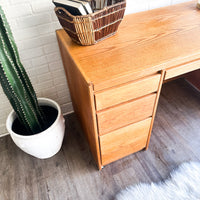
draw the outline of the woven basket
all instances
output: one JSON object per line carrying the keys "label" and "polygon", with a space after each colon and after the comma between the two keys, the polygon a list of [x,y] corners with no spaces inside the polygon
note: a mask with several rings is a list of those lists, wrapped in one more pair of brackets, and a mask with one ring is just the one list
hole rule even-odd
{"label": "woven basket", "polygon": [[117,30],[119,25],[123,18],[126,6],[126,0],[116,0],[117,3],[113,5],[106,7],[103,9],[91,14],[80,16],[74,16],[70,14],[67,10],[61,7],[57,7],[55,8],[55,12],[58,18],[61,25],[71,38],[74,41],[79,44],[84,45],[91,45],[95,44],[100,41],[115,34]]}

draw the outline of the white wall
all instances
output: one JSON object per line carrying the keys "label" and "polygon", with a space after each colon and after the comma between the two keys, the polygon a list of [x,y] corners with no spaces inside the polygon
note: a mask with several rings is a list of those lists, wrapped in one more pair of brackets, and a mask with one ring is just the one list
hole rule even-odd
{"label": "white wall", "polygon": [[[55,15],[53,9],[54,7],[51,0],[0,0],[0,4],[3,8],[13,31],[14,36],[19,49],[22,62],[28,73],[35,89],[39,97],[47,97],[56,100],[61,106],[63,113],[69,113],[73,111],[70,97],[59,51],[55,33],[55,30],[61,28]],[[137,12],[186,1],[187,0],[127,0],[127,7],[126,14]],[[5,122],[8,114],[11,110],[11,106],[9,104],[7,99],[3,93],[0,86],[0,135],[3,135],[7,133],[5,126]]]}
{"label": "white wall", "polygon": [[157,8],[171,5],[179,3],[189,1],[187,0],[127,0],[126,14],[134,13]]}

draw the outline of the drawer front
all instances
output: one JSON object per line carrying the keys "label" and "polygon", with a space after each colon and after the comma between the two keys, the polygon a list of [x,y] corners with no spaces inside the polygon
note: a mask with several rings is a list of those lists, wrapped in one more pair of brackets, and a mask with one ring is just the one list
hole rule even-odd
{"label": "drawer front", "polygon": [[114,130],[122,127],[132,123],[140,121],[144,119],[152,116],[156,95],[155,93],[144,97],[122,104],[119,105],[102,111],[97,112],[97,116],[99,132],[99,135],[102,135]]}
{"label": "drawer front", "polygon": [[123,157],[138,151],[141,150],[146,147],[147,140],[149,132],[151,122],[152,118],[149,118],[144,120],[128,126],[122,128],[114,131],[105,135],[101,136],[100,137],[101,154],[102,160],[102,165],[105,165],[112,162],[117,160]]}
{"label": "drawer front", "polygon": [[160,74],[156,74],[148,77],[147,78],[132,82],[116,87],[99,92],[95,93],[96,107],[97,111],[113,106],[129,100],[137,98],[151,93],[157,91],[158,88],[161,75]]}
{"label": "drawer front", "polygon": [[200,68],[200,60],[196,60],[196,61],[191,62],[176,66],[172,68],[167,69],[166,71],[165,80],[167,80],[177,76],[182,75],[189,72],[196,70]]}

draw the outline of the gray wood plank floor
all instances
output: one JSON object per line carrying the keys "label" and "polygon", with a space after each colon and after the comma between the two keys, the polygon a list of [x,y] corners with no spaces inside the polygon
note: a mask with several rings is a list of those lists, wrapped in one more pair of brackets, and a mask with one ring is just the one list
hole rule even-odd
{"label": "gray wood plank floor", "polygon": [[113,200],[115,195],[122,189],[131,184],[136,184],[142,182],[158,182],[167,178],[170,172],[183,162],[188,161],[197,161],[200,157],[200,94],[194,90],[183,80],[177,80],[164,85],[162,90],[150,144],[149,150],[136,153],[111,164],[105,167],[102,171],[98,171],[84,138],[79,124],[74,114],[66,116],[66,134],[61,151],[55,157],[45,160],[40,160],[28,155],[24,153],[14,145],[9,136],[0,138],[0,200]]}

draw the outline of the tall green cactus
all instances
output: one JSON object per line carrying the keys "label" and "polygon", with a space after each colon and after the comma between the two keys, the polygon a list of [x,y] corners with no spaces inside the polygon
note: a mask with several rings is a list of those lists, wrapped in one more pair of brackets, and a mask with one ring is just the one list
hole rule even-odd
{"label": "tall green cactus", "polygon": [[46,124],[45,119],[38,105],[37,98],[35,92],[27,75],[22,65],[19,57],[18,50],[13,37],[11,30],[1,6],[0,7],[0,82],[2,86],[4,92],[9,100],[21,123],[25,126],[27,130],[30,134],[34,134],[42,131],[46,128],[45,125]]}

